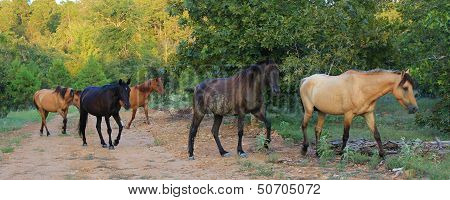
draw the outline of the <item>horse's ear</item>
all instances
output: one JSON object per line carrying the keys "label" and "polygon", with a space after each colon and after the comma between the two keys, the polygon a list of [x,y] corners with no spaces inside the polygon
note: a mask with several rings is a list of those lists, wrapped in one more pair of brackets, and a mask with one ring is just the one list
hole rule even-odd
{"label": "horse's ear", "polygon": [[410,70],[408,68],[405,72],[406,74],[410,74]]}
{"label": "horse's ear", "polygon": [[126,83],[128,86],[131,82],[131,78],[129,78]]}
{"label": "horse's ear", "polygon": [[74,97],[74,91],[75,90],[71,89],[70,94],[71,97]]}

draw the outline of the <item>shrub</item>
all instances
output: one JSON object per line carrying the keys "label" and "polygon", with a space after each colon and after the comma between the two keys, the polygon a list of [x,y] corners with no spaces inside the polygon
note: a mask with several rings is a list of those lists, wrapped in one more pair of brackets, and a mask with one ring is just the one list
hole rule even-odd
{"label": "shrub", "polygon": [[33,104],[32,103],[33,96],[36,91],[40,89],[41,85],[41,81],[38,79],[36,74],[26,68],[27,67],[21,66],[18,71],[15,78],[11,80],[10,86],[7,88],[8,94],[12,99],[14,105],[18,108],[26,108]]}
{"label": "shrub", "polygon": [[72,79],[67,69],[64,65],[64,63],[61,59],[57,59],[52,62],[52,65],[49,69],[47,76],[48,81],[51,88],[54,88],[59,85],[67,87],[71,87],[72,81]]}
{"label": "shrub", "polygon": [[79,89],[83,89],[88,86],[100,86],[108,83],[110,80],[107,79],[102,66],[93,56],[90,56],[87,61],[85,65],[80,71],[77,75],[77,80],[74,85],[74,88]]}

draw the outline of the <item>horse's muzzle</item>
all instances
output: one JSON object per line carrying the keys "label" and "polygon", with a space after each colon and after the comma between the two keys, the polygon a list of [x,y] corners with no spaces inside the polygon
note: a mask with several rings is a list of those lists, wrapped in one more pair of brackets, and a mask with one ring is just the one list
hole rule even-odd
{"label": "horse's muzzle", "polygon": [[418,107],[416,106],[411,105],[409,106],[408,107],[408,112],[409,114],[413,114],[417,112],[418,111]]}

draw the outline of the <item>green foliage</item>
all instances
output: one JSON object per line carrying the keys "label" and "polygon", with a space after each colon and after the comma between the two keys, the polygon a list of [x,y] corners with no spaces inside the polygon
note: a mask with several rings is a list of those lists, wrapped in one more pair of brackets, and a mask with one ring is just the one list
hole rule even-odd
{"label": "green foliage", "polygon": [[431,127],[435,128],[443,132],[444,133],[450,133],[450,125],[449,127],[450,121],[450,100],[448,95],[445,95],[443,98],[430,109],[424,110],[420,110],[416,115],[416,123],[422,126]]}
{"label": "green foliage", "polygon": [[259,134],[256,138],[256,150],[259,151],[264,151],[267,149],[264,146],[264,145],[266,142],[266,136],[265,138],[264,134]]}
{"label": "green foliage", "polygon": [[38,78],[35,73],[23,66],[17,70],[15,78],[10,82],[10,87],[6,90],[9,96],[15,97],[12,103],[18,108],[27,108],[33,104],[33,96],[36,91],[40,89],[41,85],[41,81]]}
{"label": "green foliage", "polygon": [[334,159],[335,158],[335,154],[330,143],[329,144],[330,139],[330,135],[328,131],[327,130],[323,130],[321,136],[319,140],[319,143],[317,147],[317,152],[322,163],[325,163]]}
{"label": "green foliage", "polygon": [[365,164],[371,160],[371,157],[370,157],[359,152],[357,152],[347,147],[346,146],[343,153],[341,162],[348,163],[361,164]]}
{"label": "green foliage", "polygon": [[414,144],[410,145],[408,144],[404,144],[399,155],[397,156],[389,157],[386,161],[386,166],[388,169],[401,168],[406,172],[410,172],[407,174],[407,178],[414,178],[423,177],[431,179],[439,179],[448,180],[450,177],[450,173],[447,168],[450,167],[450,155],[445,155],[440,158],[436,158],[435,154],[426,154],[419,149],[420,140],[417,140]]}
{"label": "green foliage", "polygon": [[52,65],[49,69],[47,75],[47,79],[49,80],[49,84],[51,88],[54,88],[59,85],[67,87],[71,87],[72,79],[67,69],[64,65],[63,61],[59,59],[53,61]]}
{"label": "green foliage", "polygon": [[77,89],[83,89],[88,86],[101,86],[107,84],[110,80],[107,79],[103,70],[103,68],[101,64],[92,56],[87,60],[87,62],[85,65],[80,71],[76,77],[77,77],[77,81],[75,82],[73,87]]}

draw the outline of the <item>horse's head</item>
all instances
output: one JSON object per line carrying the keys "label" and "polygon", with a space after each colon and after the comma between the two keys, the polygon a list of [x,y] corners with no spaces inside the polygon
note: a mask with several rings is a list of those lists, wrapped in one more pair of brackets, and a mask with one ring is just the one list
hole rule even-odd
{"label": "horse's head", "polygon": [[271,61],[265,63],[265,73],[266,85],[267,83],[270,87],[272,94],[278,95],[280,94],[279,77],[280,72],[277,66],[277,64]]}
{"label": "horse's head", "polygon": [[151,81],[151,85],[150,87],[154,90],[156,90],[159,94],[163,94],[164,92],[164,85],[163,81],[161,77],[158,77]]}
{"label": "horse's head", "polygon": [[396,86],[394,87],[392,92],[395,97],[400,104],[405,108],[408,109],[409,113],[412,114],[418,111],[418,107],[417,102],[415,98],[414,91],[414,83],[409,73],[409,70],[408,70],[401,73],[400,78],[396,83]]}
{"label": "horse's head", "polygon": [[74,90],[71,88],[67,88],[59,86],[57,86],[55,90],[56,93],[59,93],[60,97],[62,98],[64,102],[69,103],[71,103],[73,101],[74,95]]}
{"label": "horse's head", "polygon": [[80,107],[80,99],[81,91],[75,90],[74,92],[73,101],[72,99],[72,104],[79,109]]}
{"label": "horse's head", "polygon": [[122,106],[123,103],[123,107],[128,110],[130,107],[130,103],[129,99],[130,93],[130,89],[129,85],[131,80],[129,78],[127,82],[125,82],[120,79],[118,85],[119,101]]}

